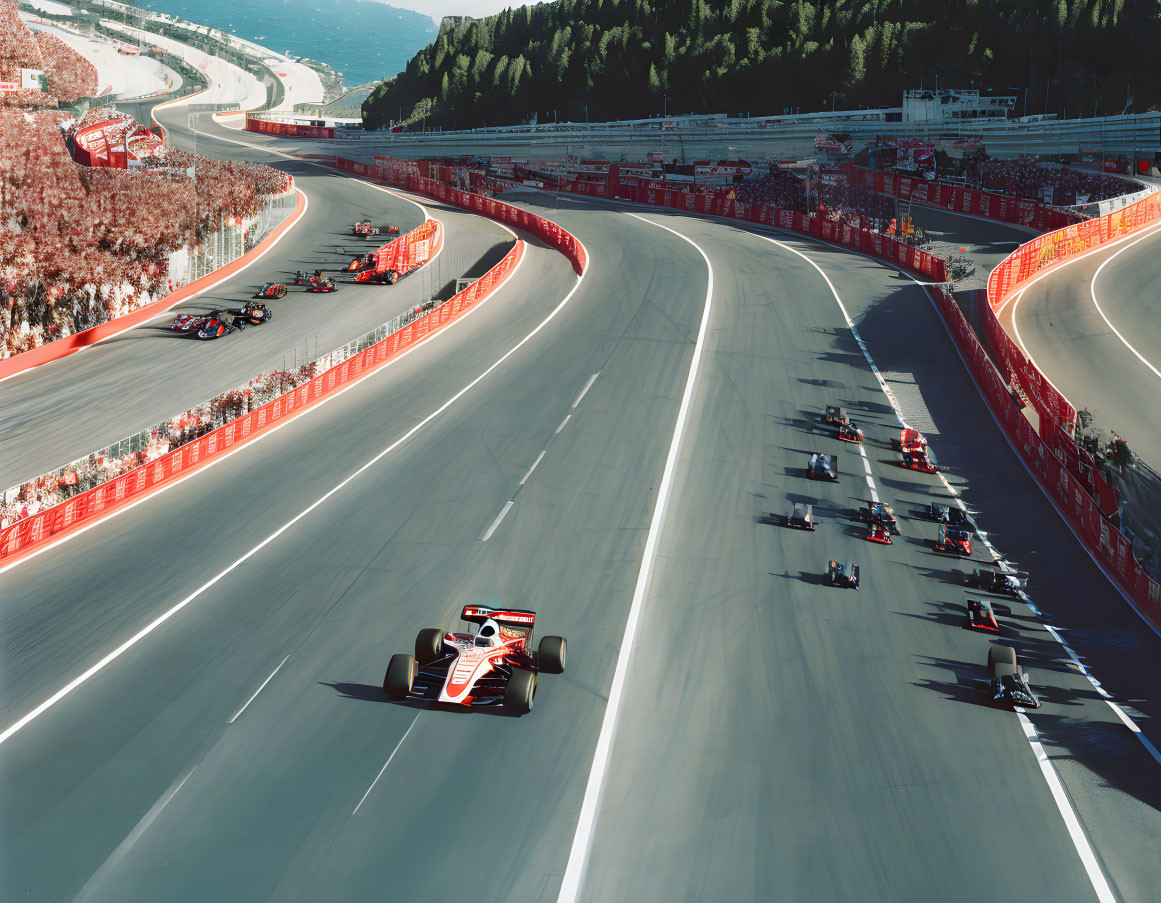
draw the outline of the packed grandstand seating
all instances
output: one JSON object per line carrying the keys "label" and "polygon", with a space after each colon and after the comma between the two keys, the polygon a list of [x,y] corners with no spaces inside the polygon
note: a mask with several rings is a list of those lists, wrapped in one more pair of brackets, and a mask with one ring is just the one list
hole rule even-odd
{"label": "packed grandstand seating", "polygon": [[98,91],[98,74],[95,66],[62,40],[54,35],[40,32],[36,37],[44,62],[44,66],[48,79],[49,92],[63,103],[71,103],[83,97],[94,97]]}
{"label": "packed grandstand seating", "polygon": [[[1136,181],[1111,175],[1044,163],[998,160],[979,154],[940,162],[939,178],[954,180],[962,179],[967,185],[998,193],[1045,202],[1057,206],[1069,206],[1103,200],[1141,191],[1145,186]],[[1052,188],[1051,195],[1046,198],[1045,188]]]}
{"label": "packed grandstand seating", "polygon": [[[125,170],[81,167],[70,158],[61,129],[67,118],[59,112],[0,111],[0,223],[11,227],[0,229],[0,359],[121,316],[161,296],[167,289],[168,254],[194,243],[220,224],[221,216],[248,218],[261,210],[265,195],[285,191],[289,178],[283,173],[257,164],[214,160],[175,150],[146,167]],[[90,111],[89,117],[111,115],[107,111]]]}
{"label": "packed grandstand seating", "polygon": [[[21,83],[21,69],[45,70],[46,66],[39,44],[18,16],[16,0],[0,0],[0,81]],[[37,89],[23,88],[17,91],[0,94],[0,107],[13,107],[20,108],[50,106],[55,105],[56,98]]]}
{"label": "packed grandstand seating", "polygon": [[[853,226],[883,230],[894,215],[894,199],[839,181],[820,182],[815,210],[832,221],[845,223]],[[737,199],[744,202],[770,205],[780,209],[810,212],[804,179],[789,171],[779,171],[755,180],[744,181],[734,186]]]}

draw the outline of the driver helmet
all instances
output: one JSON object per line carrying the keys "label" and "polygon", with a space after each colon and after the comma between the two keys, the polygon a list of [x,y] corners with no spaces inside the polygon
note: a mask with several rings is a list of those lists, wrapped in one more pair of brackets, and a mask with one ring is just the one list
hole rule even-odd
{"label": "driver helmet", "polygon": [[495,620],[488,617],[480,626],[475,637],[485,639],[487,642],[481,642],[478,638],[475,645],[494,645],[499,636],[499,630],[498,625]]}

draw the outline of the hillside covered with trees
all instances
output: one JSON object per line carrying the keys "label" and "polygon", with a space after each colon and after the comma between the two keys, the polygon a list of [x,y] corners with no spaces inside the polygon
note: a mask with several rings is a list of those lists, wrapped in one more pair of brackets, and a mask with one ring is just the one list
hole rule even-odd
{"label": "hillside covered with trees", "polygon": [[538,116],[539,121],[634,118],[663,113],[746,112],[761,116],[799,107],[803,112],[831,108],[898,105],[904,88],[940,85],[1020,94],[1017,113],[1029,112],[1065,112],[1070,116],[1116,113],[1147,108],[1161,96],[1161,70],[1156,49],[1161,32],[1161,4],[1156,0],[723,0],[560,0],[506,11],[484,19],[445,19],[435,42],[416,54],[402,74],[379,85],[362,107],[370,129],[402,120],[454,128],[516,123]]}

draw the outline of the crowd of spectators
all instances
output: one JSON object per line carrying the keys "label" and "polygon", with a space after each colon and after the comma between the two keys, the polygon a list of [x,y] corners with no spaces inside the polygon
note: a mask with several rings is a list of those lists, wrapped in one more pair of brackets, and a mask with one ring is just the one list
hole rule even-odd
{"label": "crowd of spectators", "polygon": [[[215,160],[173,149],[132,169],[88,168],[73,162],[61,128],[79,125],[58,112],[0,110],[0,360],[131,312],[167,293],[168,256],[173,250],[195,246],[226,217],[248,218],[260,212],[266,196],[284,191],[289,183],[285,173],[256,164]],[[123,116],[107,109],[88,112],[81,123]]]}
{"label": "crowd of spectators", "polygon": [[830,179],[820,180],[815,191],[808,195],[806,180],[790,171],[777,171],[757,179],[744,181],[731,187],[738,201],[754,204],[765,204],[781,209],[806,213],[815,212],[832,221],[881,231],[885,229],[894,215],[894,202],[892,198],[850,185],[846,180]]}
{"label": "crowd of spectators", "polygon": [[969,183],[977,184],[985,190],[999,192],[1018,197],[1033,199],[1058,206],[1067,206],[1103,200],[1143,190],[1144,186],[1137,182],[1102,173],[1028,162],[989,160],[968,168],[965,173]]}
{"label": "crowd of spectators", "polygon": [[269,371],[248,382],[245,386],[223,393],[210,401],[182,413],[152,428],[136,441],[137,449],[120,455],[118,446],[112,446],[0,494],[0,528],[9,526],[52,506],[113,479],[189,443],[310,380],[322,368],[312,363],[296,369]]}
{"label": "crowd of spectators", "polygon": [[94,97],[99,91],[97,68],[57,36],[42,31],[36,37],[43,60],[48,82],[48,91],[61,103],[71,103],[83,97]]}
{"label": "crowd of spectators", "polygon": [[[39,44],[19,17],[16,0],[0,0],[0,81],[22,84],[22,69],[45,71],[46,65]],[[0,107],[17,108],[55,106],[56,98],[38,89],[22,88],[16,91],[0,93]]]}

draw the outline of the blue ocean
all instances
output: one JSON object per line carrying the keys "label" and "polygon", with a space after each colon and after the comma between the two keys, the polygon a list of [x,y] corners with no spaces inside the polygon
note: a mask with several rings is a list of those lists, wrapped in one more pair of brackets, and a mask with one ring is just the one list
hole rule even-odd
{"label": "blue ocean", "polygon": [[342,73],[344,83],[348,88],[394,76],[403,69],[414,54],[435,39],[438,28],[429,16],[413,11],[395,8],[372,0],[205,0],[142,0],[143,7],[232,33],[280,52],[321,61]]}

